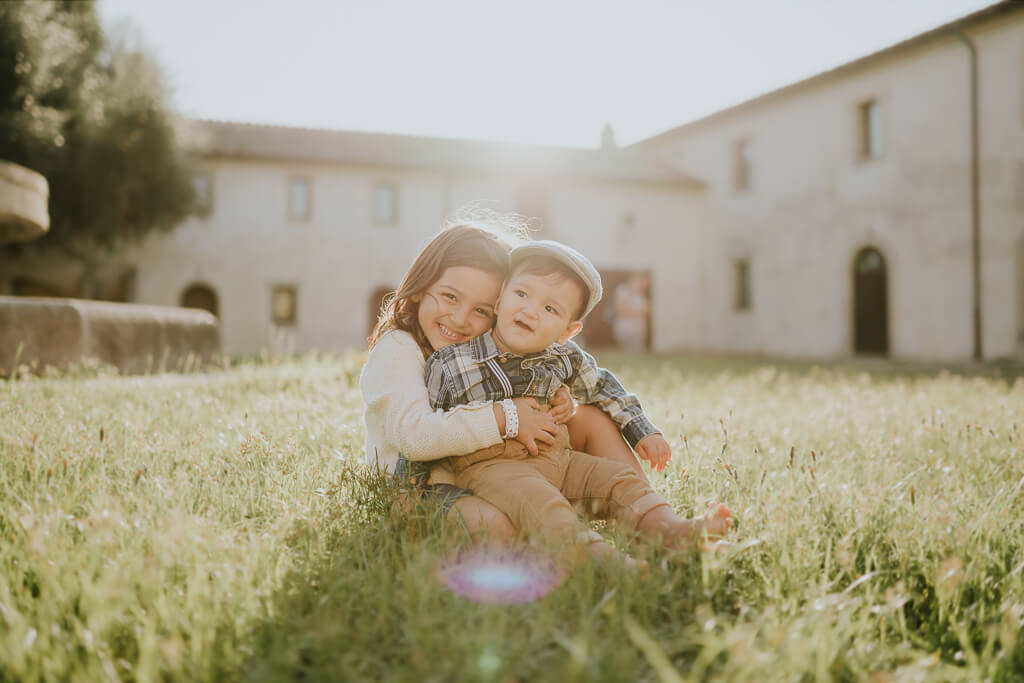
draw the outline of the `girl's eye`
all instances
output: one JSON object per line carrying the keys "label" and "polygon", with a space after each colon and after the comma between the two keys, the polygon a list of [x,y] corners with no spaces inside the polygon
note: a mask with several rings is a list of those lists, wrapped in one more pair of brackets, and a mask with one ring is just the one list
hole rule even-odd
{"label": "girl's eye", "polygon": [[450,293],[443,293],[442,296],[448,300],[453,302],[457,300],[454,294]]}
{"label": "girl's eye", "polygon": [[515,290],[514,289],[514,293],[521,298],[526,296],[526,294],[523,290],[519,289]]}
{"label": "girl's eye", "polygon": [[491,314],[489,310],[480,308],[474,309],[477,314],[490,318]]}
{"label": "girl's eye", "polygon": [[557,312],[556,309],[549,305],[545,307],[546,311],[552,314],[556,314],[557,316]]}

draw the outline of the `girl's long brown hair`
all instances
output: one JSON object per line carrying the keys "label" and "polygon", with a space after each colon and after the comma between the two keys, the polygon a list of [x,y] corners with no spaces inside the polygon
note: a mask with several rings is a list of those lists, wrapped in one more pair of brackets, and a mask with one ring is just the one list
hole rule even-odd
{"label": "girl's long brown hair", "polygon": [[385,333],[392,330],[404,330],[416,339],[425,355],[429,355],[432,350],[418,322],[419,301],[413,301],[413,297],[423,293],[439,279],[448,267],[468,266],[492,273],[502,280],[508,276],[510,243],[494,231],[471,224],[458,224],[444,229],[427,244],[417,256],[394,293],[385,298],[376,324],[368,340],[369,348],[373,348]]}

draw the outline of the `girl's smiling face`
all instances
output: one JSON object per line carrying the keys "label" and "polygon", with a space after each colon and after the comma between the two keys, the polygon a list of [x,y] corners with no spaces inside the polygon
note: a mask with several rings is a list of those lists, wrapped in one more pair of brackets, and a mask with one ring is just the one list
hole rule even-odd
{"label": "girl's smiling face", "polygon": [[432,349],[437,350],[451,344],[463,342],[478,336],[491,328],[494,320],[494,306],[501,290],[502,280],[496,274],[470,266],[454,266],[446,269],[436,281],[422,293],[412,298],[419,303],[417,321]]}

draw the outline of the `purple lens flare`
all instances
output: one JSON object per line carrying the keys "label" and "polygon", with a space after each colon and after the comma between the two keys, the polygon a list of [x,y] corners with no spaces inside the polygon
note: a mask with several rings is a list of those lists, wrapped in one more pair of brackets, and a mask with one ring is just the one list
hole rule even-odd
{"label": "purple lens flare", "polygon": [[563,574],[550,558],[537,551],[526,548],[469,548],[454,554],[442,562],[437,571],[438,579],[454,593],[469,600],[485,604],[522,604],[544,597],[557,587],[563,579]]}

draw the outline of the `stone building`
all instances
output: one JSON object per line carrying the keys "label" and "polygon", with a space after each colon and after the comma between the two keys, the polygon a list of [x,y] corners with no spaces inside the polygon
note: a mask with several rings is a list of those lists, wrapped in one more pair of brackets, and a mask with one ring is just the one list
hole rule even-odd
{"label": "stone building", "polygon": [[[596,150],[563,149],[340,131],[310,130],[235,123],[199,122],[204,169],[198,181],[208,210],[166,235],[153,236],[140,246],[123,250],[116,259],[136,272],[134,300],[208,308],[221,318],[223,346],[230,352],[333,350],[363,347],[383,295],[394,289],[419,249],[437,232],[444,217],[482,199],[489,208],[536,217],[542,236],[563,241],[585,251],[612,282],[632,270],[652,273],[654,297],[652,343],[657,350],[699,345],[696,298],[677,294],[696,290],[700,270],[696,233],[705,222],[700,215],[703,184],[645,153],[608,147]],[[591,341],[600,341],[602,323],[599,313],[589,331]]]}
{"label": "stone building", "polygon": [[[198,179],[206,214],[116,255],[93,285],[110,298],[206,308],[220,316],[224,349],[233,353],[362,347],[383,293],[394,288],[410,261],[447,215],[471,201],[536,217],[545,237],[562,240],[588,254],[605,276],[608,290],[632,271],[648,272],[652,281],[651,347],[655,350],[700,349],[830,358],[862,352],[950,361],[1024,356],[1024,3],[1007,0],[873,54],[626,147],[617,149],[607,133],[601,149],[583,150],[216,122],[197,122],[204,170]],[[33,265],[0,277],[0,293],[55,290]],[[608,342],[608,325],[599,309],[587,320],[587,343]]]}
{"label": "stone building", "polygon": [[[1022,355],[1024,327],[1024,2],[1003,2],[860,59],[668,131],[638,144],[706,182],[706,224],[701,231],[701,346],[735,351],[834,357],[864,351],[927,359],[995,358]],[[973,257],[974,234],[978,239],[977,265]]]}

